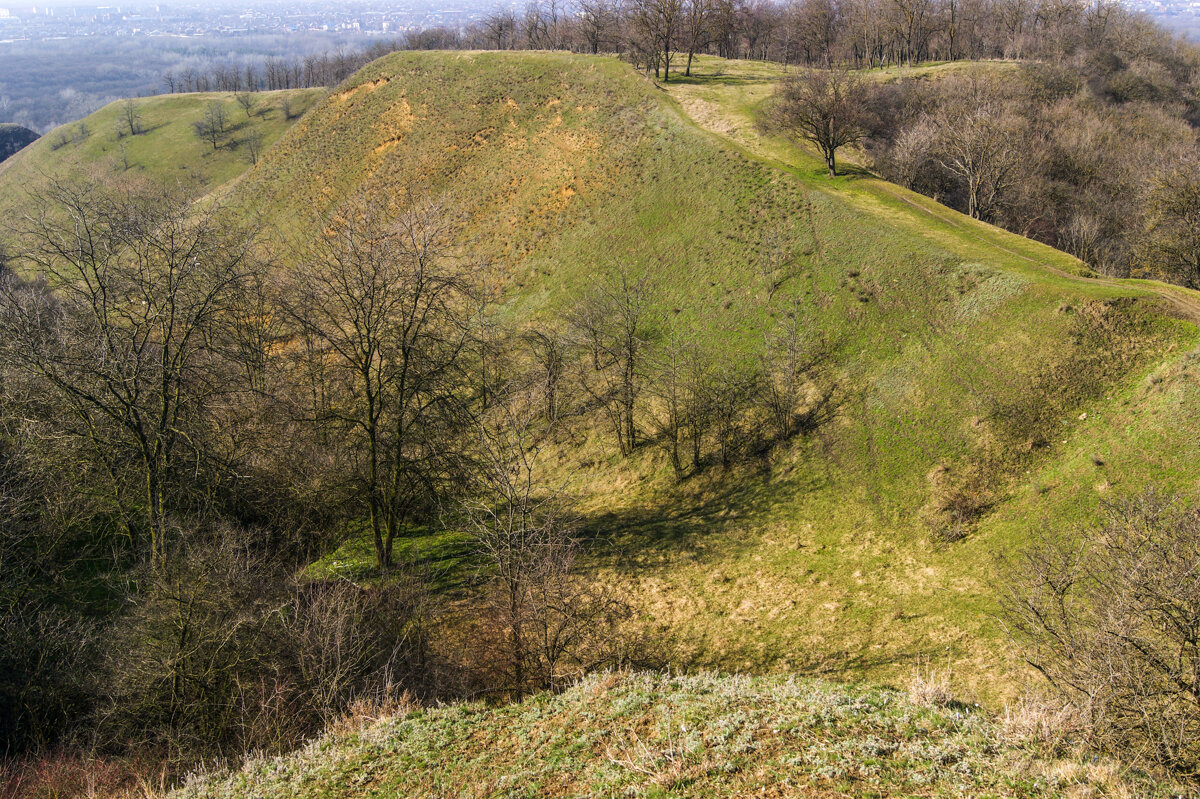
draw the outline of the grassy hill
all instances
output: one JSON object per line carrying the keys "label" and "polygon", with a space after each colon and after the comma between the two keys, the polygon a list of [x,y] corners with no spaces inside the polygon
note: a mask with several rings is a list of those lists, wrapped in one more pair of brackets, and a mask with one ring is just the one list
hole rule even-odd
{"label": "grassy hill", "polygon": [[[965,217],[859,170],[829,181],[813,153],[760,133],[753,119],[779,74],[770,67],[699,59],[695,77],[662,90],[612,58],[530,53],[397,53],[374,63],[318,103],[315,92],[295,96],[316,103],[294,126],[281,117],[278,95],[259,102],[271,111],[249,118],[226,97],[231,120],[259,127],[272,146],[255,168],[234,146],[214,150],[191,130],[213,97],[188,95],[138,101],[146,133],[117,140],[118,104],[87,119],[88,135],[59,146],[53,133],[0,169],[0,212],[34,174],[84,167],[124,171],[120,143],[133,168],[158,177],[192,173],[295,238],[311,236],[346,199],[397,197],[406,189],[440,195],[461,219],[459,244],[486,259],[501,313],[516,324],[558,319],[602,269],[617,263],[651,273],[665,333],[698,342],[726,364],[759,358],[769,331],[794,308],[832,345],[843,398],[835,420],[766,461],[713,470],[677,484],[661,451],[649,445],[625,460],[594,418],[580,421],[555,456],[596,546],[588,565],[595,579],[618,586],[638,609],[639,624],[666,642],[674,666],[760,672],[803,672],[897,683],[922,661],[948,668],[961,695],[992,703],[1012,693],[1017,665],[1009,661],[995,612],[995,554],[1018,548],[1033,526],[1078,524],[1095,518],[1102,499],[1154,483],[1192,494],[1198,485],[1197,302],[1192,293],[1151,283],[1091,279],[1072,257]],[[957,544],[933,544],[924,519],[962,494],[983,499],[979,518]],[[465,569],[460,537],[416,534],[403,546],[445,572]],[[362,574],[371,558],[365,541],[352,540],[313,567],[316,573]]]}
{"label": "grassy hill", "polygon": [[[294,90],[253,94],[254,102],[249,115],[230,93],[194,93],[135,99],[132,103],[139,133],[130,136],[126,101],[112,103],[79,121],[53,130],[18,155],[0,164],[0,213],[14,213],[21,206],[26,191],[36,191],[39,181],[86,171],[101,176],[131,175],[180,182],[202,193],[232,180],[253,166],[248,140],[255,136],[263,153],[310,107],[324,94],[324,90]],[[197,135],[195,127],[211,103],[220,103],[228,123],[217,148]],[[292,116],[283,113],[286,105]]]}
{"label": "grassy hill", "polygon": [[[321,229],[315,221],[349,197],[393,195],[407,188],[439,194],[462,215],[461,242],[490,258],[505,314],[517,321],[555,319],[603,267],[618,262],[651,272],[667,327],[734,362],[759,356],[767,331],[797,302],[811,327],[834,342],[846,395],[837,421],[767,464],[715,471],[676,485],[663,456],[651,447],[624,461],[595,425],[577,431],[587,443],[560,454],[590,533],[606,543],[593,558],[596,578],[623,586],[650,627],[667,631],[676,665],[898,679],[918,660],[948,663],[962,688],[988,700],[1009,692],[1002,637],[994,618],[994,554],[1017,547],[1032,527],[1093,519],[1102,498],[1155,481],[1177,491],[1195,491],[1195,301],[1190,293],[1151,284],[1088,279],[1081,264],[1065,254],[964,217],[860,171],[829,181],[812,153],[758,133],[752,118],[777,76],[752,67],[702,59],[696,77],[663,91],[612,59],[554,54],[400,53],[373,63],[311,111],[232,193],[299,232]],[[987,496],[987,511],[965,540],[945,547],[931,543],[922,516],[956,489]],[[353,540],[315,568],[355,574],[367,564],[369,548]],[[461,566],[456,539],[433,536],[411,540],[410,549]],[[774,292],[771,254],[783,242],[790,274]]]}
{"label": "grassy hill", "polygon": [[402,712],[321,738],[293,756],[249,761],[240,771],[194,779],[174,796],[190,799],[419,796],[526,797],[551,796],[707,797],[722,796],[884,797],[947,796],[993,797],[1130,795],[1169,796],[1172,789],[1138,779],[1103,761],[1079,759],[1030,734],[1028,720],[1015,715],[1000,724],[972,707],[936,704],[897,691],[859,688],[808,680],[698,675],[600,674],[557,696],[541,695],[499,709],[467,704]]}

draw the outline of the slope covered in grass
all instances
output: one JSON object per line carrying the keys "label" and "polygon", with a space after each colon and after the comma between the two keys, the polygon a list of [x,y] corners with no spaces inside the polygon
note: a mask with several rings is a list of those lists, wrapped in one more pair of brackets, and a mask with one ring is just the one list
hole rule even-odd
{"label": "slope covered in grass", "polygon": [[[138,101],[146,133],[123,139],[132,168],[160,178],[198,170],[227,197],[297,241],[317,234],[344,201],[365,199],[381,208],[411,193],[438,195],[458,220],[462,252],[483,258],[498,313],[515,326],[557,324],[602,270],[617,264],[652,276],[659,344],[673,338],[699,343],[716,363],[735,365],[759,359],[772,332],[790,313],[800,313],[808,334],[830,343],[840,387],[837,414],[814,433],[761,458],[674,482],[664,454],[651,443],[623,460],[598,413],[574,418],[558,441],[550,482],[567,481],[594,550],[587,563],[595,579],[620,586],[678,666],[900,679],[924,659],[948,666],[965,694],[994,701],[1015,686],[996,612],[994,554],[1018,548],[1032,527],[1094,520],[1102,499],[1155,482],[1167,490],[1196,493],[1200,458],[1194,293],[1145,283],[1088,279],[1072,257],[965,217],[860,171],[829,181],[813,153],[760,133],[754,119],[780,73],[761,65],[700,58],[693,77],[663,91],[614,58],[535,53],[396,53],[369,65],[288,128],[275,94],[259,100],[265,141],[278,140],[254,169],[238,148],[213,149],[191,130],[211,97],[188,95]],[[118,104],[88,119],[89,137],[53,148],[53,133],[0,169],[0,204],[13,203],[31,175],[80,167],[116,169]],[[439,590],[469,591],[476,572],[462,535],[425,530],[397,550],[432,563]],[[961,542],[934,545],[926,521],[964,494],[978,505]],[[355,539],[313,566],[313,574],[369,575],[371,546]],[[230,120],[241,124],[246,114],[228,98]],[[652,404],[640,409],[647,434]]]}
{"label": "slope covered in grass", "polygon": [[[678,665],[897,677],[923,658],[949,663],[962,683],[986,699],[1007,692],[1002,637],[994,616],[994,553],[1018,546],[1032,526],[1088,521],[1104,497],[1157,480],[1171,490],[1195,490],[1195,397],[1189,356],[1197,342],[1192,295],[1145,284],[1085,279],[1080,263],[1063,253],[979,223],[863,173],[827,180],[809,152],[756,133],[753,116],[775,77],[739,75],[722,62],[702,60],[696,77],[666,93],[613,59],[526,53],[423,53],[392,55],[370,65],[311,112],[234,192],[302,236],[346,199],[397,197],[408,191],[440,194],[460,218],[463,249],[487,255],[503,312],[514,324],[555,323],[602,269],[618,263],[653,275],[662,336],[697,341],[726,364],[758,358],[772,328],[796,307],[812,333],[833,343],[843,392],[837,419],[766,462],[710,471],[675,485],[661,453],[651,445],[622,461],[598,418],[581,420],[558,462],[580,502],[584,528],[602,544],[592,562],[598,579],[623,585],[651,626],[666,630]],[[964,541],[935,546],[922,520],[957,489],[984,498]],[[353,541],[320,565],[320,572],[361,569],[364,549]]]}
{"label": "slope covered in grass", "polygon": [[1171,790],[1120,772],[1109,763],[1079,759],[1022,734],[1030,725],[1001,724],[977,708],[915,701],[905,693],[781,677],[763,678],[723,677],[709,673],[689,676],[598,674],[557,696],[540,695],[500,708],[460,705],[405,712],[318,740],[294,756],[250,761],[240,771],[194,779],[174,796],[198,799],[312,797],[531,797],[552,796],[703,797],[726,796],[882,797],[945,796],[995,797],[1124,795],[1169,796]]}
{"label": "slope covered in grass", "polygon": [[[86,172],[101,177],[129,175],[190,185],[201,193],[232,180],[253,166],[248,140],[255,136],[263,153],[325,92],[321,90],[293,90],[251,94],[254,102],[249,115],[230,93],[192,93],[143,98],[132,100],[138,135],[129,135],[128,109],[125,101],[114,102],[79,121],[57,128],[0,166],[0,213],[17,213],[42,180]],[[208,106],[219,102],[226,116],[226,128],[217,148],[197,134],[195,124],[202,121]],[[284,113],[285,102],[293,116]]]}

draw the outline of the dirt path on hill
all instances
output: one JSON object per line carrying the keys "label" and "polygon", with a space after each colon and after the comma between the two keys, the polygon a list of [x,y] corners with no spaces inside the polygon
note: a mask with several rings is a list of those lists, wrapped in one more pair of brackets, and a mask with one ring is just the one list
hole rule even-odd
{"label": "dirt path on hill", "polygon": [[[905,190],[880,178],[875,178],[875,189],[917,211],[942,222],[960,232],[966,233],[979,243],[1028,262],[1058,276],[1083,280],[1117,288],[1131,288],[1128,284],[1106,277],[1087,278],[1072,274],[1056,266],[1006,247],[974,230],[952,209],[939,205],[938,209],[945,208],[945,212],[929,207],[906,196]],[[744,125],[720,103],[686,94],[671,92],[684,112],[699,126],[770,161],[777,160],[758,145],[759,135],[753,127]],[[1172,288],[1147,281],[1139,282],[1138,287],[1155,295],[1165,304],[1168,313],[1200,326],[1200,294],[1184,288]],[[837,194],[837,189],[831,185],[829,191]]]}
{"label": "dirt path on hill", "polygon": [[[976,241],[1032,263],[1047,271],[1060,276],[1084,280],[1117,288],[1128,288],[1129,286],[1111,278],[1101,277],[1083,277],[1069,273],[1057,267],[1008,248],[977,233],[949,214],[940,213],[909,198],[897,187],[878,178],[877,188],[894,198],[903,202],[909,206],[972,236]],[[1148,281],[1138,287],[1150,292],[1159,297],[1175,315],[1200,326],[1200,299],[1189,294],[1187,289],[1181,287],[1176,289],[1157,285]]]}

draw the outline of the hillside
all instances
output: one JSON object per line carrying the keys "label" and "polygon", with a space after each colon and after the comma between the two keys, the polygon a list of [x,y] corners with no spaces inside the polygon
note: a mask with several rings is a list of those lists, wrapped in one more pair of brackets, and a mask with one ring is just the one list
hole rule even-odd
{"label": "hillside", "polygon": [[569,797],[600,796],[712,797],[716,796],[893,797],[905,796],[1036,797],[1115,795],[1169,796],[1171,788],[1137,780],[1105,761],[1086,762],[1028,735],[1027,719],[1014,717],[1004,726],[974,708],[933,704],[896,691],[858,688],[807,680],[696,675],[599,674],[556,696],[541,695],[502,708],[462,705],[399,712],[314,742],[293,756],[248,761],[240,771],[197,778],[172,796],[188,799],[421,796]]}
{"label": "hillside", "polygon": [[4,161],[37,139],[37,133],[21,126],[7,123],[0,123],[0,162]]}
{"label": "hillside", "polygon": [[[311,222],[355,195],[382,196],[410,187],[440,195],[464,218],[459,240],[489,257],[506,316],[515,320],[553,320],[602,267],[618,261],[654,274],[659,305],[671,328],[734,361],[758,357],[766,330],[797,300],[811,327],[837,344],[838,369],[847,388],[838,419],[763,468],[732,467],[673,484],[665,458],[653,447],[623,461],[595,425],[580,429],[588,444],[560,455],[591,535],[607,543],[595,553],[596,578],[623,586],[654,629],[669,630],[676,664],[751,670],[810,670],[894,680],[923,657],[949,663],[963,687],[985,698],[1008,693],[1001,634],[993,618],[994,553],[1019,545],[1031,526],[1092,519],[1102,498],[1154,480],[1174,490],[1195,490],[1192,352],[1197,342],[1191,295],[1151,284],[1089,280],[1071,256],[963,217],[899,188],[858,174],[827,181],[812,156],[787,143],[758,138],[751,120],[772,76],[727,76],[715,61],[667,95],[615,60],[555,54],[424,53],[391,55],[369,66],[306,116],[233,192],[288,226],[318,230]],[[921,515],[956,482],[989,499],[966,540],[945,547],[931,543]],[[317,567],[352,574],[367,568],[369,548],[353,540]],[[443,551],[456,564],[454,540],[412,540],[411,551]],[[781,242],[793,260],[778,291],[772,252]]]}
{"label": "hillside", "polygon": [[[199,194],[232,180],[245,171],[323,94],[323,89],[257,93],[249,113],[238,104],[232,94],[210,93],[141,98],[130,101],[137,134],[129,134],[130,105],[126,101],[114,102],[79,121],[55,129],[13,158],[0,165],[0,213],[11,213],[22,204],[25,192],[36,191],[40,180],[87,172],[102,177],[120,175],[139,176],[193,186]],[[217,147],[197,134],[196,127],[212,104],[219,104],[226,119]]]}
{"label": "hillside", "polygon": [[[692,676],[592,676],[560,697],[539,695],[510,706],[452,705],[404,713],[358,732],[344,730],[298,754],[193,786],[194,795],[445,795],[473,785],[480,795],[762,793],[809,795],[1088,795],[1075,783],[1114,780],[1112,768],[1015,734],[997,713],[1031,685],[997,618],[1004,557],[1021,551],[1035,531],[1095,524],[1106,500],[1153,487],[1200,499],[1200,300],[1194,292],[1153,282],[1098,278],[1072,256],[964,216],[855,167],[830,180],[816,155],[759,125],[778,68],[700,57],[691,77],[661,88],[615,58],[524,52],[395,52],[330,91],[262,95],[248,114],[230,96],[177,95],[114,105],[44,138],[0,167],[0,218],[11,218],[40,179],[79,174],[179,179],[192,188],[167,232],[190,235],[197,209],[223,205],[262,231],[263,255],[217,312],[201,301],[206,366],[192,407],[196,455],[163,474],[178,483],[180,524],[154,511],[154,494],[120,435],[86,441],[101,465],[79,479],[95,489],[95,512],[62,540],[130,553],[106,562],[105,581],[130,584],[140,523],[179,545],[169,557],[151,545],[145,584],[125,589],[131,611],[111,616],[90,653],[116,687],[93,701],[117,707],[118,736],[191,734],[180,755],[284,749],[363,698],[403,685],[426,699],[525,696],[524,662],[503,652],[506,625],[475,538],[445,525],[443,493],[412,489],[422,518],[397,540],[398,577],[378,555],[364,511],[362,429],[347,361],[365,351],[368,367],[388,346],[292,352],[286,344],[310,333],[307,302],[323,302],[331,337],[406,278],[372,273],[390,250],[347,265],[313,254],[356,241],[343,225],[432,196],[453,232],[446,260],[470,275],[452,310],[428,356],[471,354],[440,368],[454,378],[432,395],[462,411],[428,422],[450,452],[446,496],[464,503],[487,456],[466,416],[488,414],[493,383],[540,380],[527,339],[533,331],[561,336],[565,412],[539,429],[540,486],[564,486],[564,532],[583,543],[552,576],[621,607],[594,624],[610,649],[578,670],[613,662]],[[585,383],[603,367],[578,313],[615,274],[639,276],[644,361],[630,370],[645,389],[631,405],[639,444],[622,455],[607,402]],[[668,457],[665,375],[682,352],[701,364],[711,424],[688,469]],[[816,363],[784,411],[816,407],[788,434],[762,434],[776,421],[764,407],[790,336]],[[339,668],[347,630],[373,646],[317,705],[325,667]],[[949,681],[934,707],[882,686],[899,686],[932,666]],[[319,288],[318,263],[350,284],[369,271],[368,294],[340,306]],[[84,457],[44,435],[40,456],[74,482]],[[22,322],[7,354],[39,353],[43,326]],[[216,104],[227,122],[216,141],[196,135]],[[157,321],[176,318],[143,300],[126,306]],[[291,729],[282,721],[293,702],[309,714]],[[92,366],[69,345],[61,356],[76,370]],[[58,407],[48,402],[43,429],[55,434]],[[402,440],[408,405],[388,417]],[[31,644],[35,668],[54,662]],[[93,381],[122,391],[129,377]]]}

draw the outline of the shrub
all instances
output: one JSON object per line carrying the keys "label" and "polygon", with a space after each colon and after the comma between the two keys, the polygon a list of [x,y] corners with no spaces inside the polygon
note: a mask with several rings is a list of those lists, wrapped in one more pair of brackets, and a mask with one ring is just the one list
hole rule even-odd
{"label": "shrub", "polygon": [[1086,733],[1094,745],[1134,758],[1144,757],[1183,774],[1200,774],[1200,512],[1152,490],[1133,498],[1107,504],[1105,524],[1094,530],[1076,530],[1062,536],[1043,535],[1006,570],[1007,582],[1001,589],[1004,617],[1025,660],[1045,677],[1052,688],[1084,714]]}

